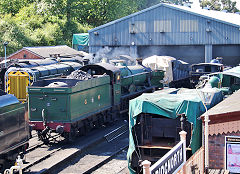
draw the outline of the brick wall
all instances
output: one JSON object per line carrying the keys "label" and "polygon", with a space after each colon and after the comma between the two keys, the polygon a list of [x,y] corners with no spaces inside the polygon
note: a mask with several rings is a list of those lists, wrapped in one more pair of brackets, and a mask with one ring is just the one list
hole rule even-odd
{"label": "brick wall", "polygon": [[[10,57],[7,58],[12,59],[40,59],[42,58],[38,56],[33,54],[32,53],[27,51],[28,50],[21,50],[21,51],[15,54]],[[23,56],[26,55],[25,57]]]}
{"label": "brick wall", "polygon": [[239,131],[235,133],[234,132],[225,134],[221,134],[209,136],[209,168],[216,169],[224,168],[225,159],[224,155],[225,151],[225,136],[240,136],[240,131]]}

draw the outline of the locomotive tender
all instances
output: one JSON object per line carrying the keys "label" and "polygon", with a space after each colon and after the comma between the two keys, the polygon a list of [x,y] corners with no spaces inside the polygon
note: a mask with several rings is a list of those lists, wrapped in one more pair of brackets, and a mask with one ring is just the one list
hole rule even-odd
{"label": "locomotive tender", "polygon": [[28,116],[25,113],[25,104],[19,102],[16,97],[12,96],[14,95],[7,94],[1,90],[0,91],[0,172],[5,169],[7,163],[15,160],[17,156],[20,152],[24,152],[27,148],[28,147],[29,131],[29,126],[26,120],[24,118]]}
{"label": "locomotive tender", "polygon": [[[84,134],[89,129],[96,126],[102,125],[103,123],[114,119],[117,114],[127,112],[128,104],[128,100],[137,96],[145,92],[152,91],[156,88],[161,86],[160,82],[163,78],[163,71],[153,71],[141,65],[129,66],[116,66],[106,63],[97,63],[99,64],[86,65],[80,69],[92,75],[92,79],[85,80],[67,79],[50,79],[34,82],[33,85],[28,87],[29,99],[29,119],[32,127],[39,132],[39,137],[45,142],[47,142],[50,136],[50,132],[53,131],[58,133],[70,140],[78,134]],[[48,87],[54,83],[57,85],[54,87]],[[158,85],[152,86],[151,82]]]}

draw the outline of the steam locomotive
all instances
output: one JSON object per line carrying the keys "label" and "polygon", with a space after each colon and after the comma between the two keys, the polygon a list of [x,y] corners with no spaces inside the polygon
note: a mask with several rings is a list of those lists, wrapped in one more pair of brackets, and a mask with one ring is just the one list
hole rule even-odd
{"label": "steam locomotive", "polygon": [[78,134],[83,134],[93,127],[97,127],[105,122],[107,122],[115,119],[118,115],[126,113],[128,110],[128,101],[144,92],[151,92],[157,88],[161,88],[163,86],[160,82],[163,78],[163,71],[159,70],[154,71],[139,64],[134,66],[126,66],[122,64],[114,65],[107,63],[99,63],[83,66],[80,70],[89,74],[92,78],[86,80],[68,79],[61,78],[53,79],[47,79],[34,82],[33,85],[28,87],[29,100],[28,104],[29,108],[29,118],[31,127],[39,132],[39,138],[47,144],[52,132],[56,132],[60,134],[70,141]]}

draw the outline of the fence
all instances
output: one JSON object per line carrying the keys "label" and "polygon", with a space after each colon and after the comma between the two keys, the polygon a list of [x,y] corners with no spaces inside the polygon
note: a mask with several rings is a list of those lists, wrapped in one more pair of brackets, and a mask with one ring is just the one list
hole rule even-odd
{"label": "fence", "polygon": [[185,171],[183,167],[186,162],[186,134],[188,134],[184,131],[182,131],[178,134],[180,134],[181,141],[166,154],[152,166],[150,167],[151,164],[152,163],[146,160],[142,162],[143,170],[143,174],[167,174],[169,173],[174,174],[182,168],[183,168],[183,173],[185,173]]}
{"label": "fence", "polygon": [[[193,154],[187,161],[183,167],[177,174],[203,174],[204,172],[204,147],[201,147],[198,151]],[[183,168],[185,168],[185,173],[183,172]]]}

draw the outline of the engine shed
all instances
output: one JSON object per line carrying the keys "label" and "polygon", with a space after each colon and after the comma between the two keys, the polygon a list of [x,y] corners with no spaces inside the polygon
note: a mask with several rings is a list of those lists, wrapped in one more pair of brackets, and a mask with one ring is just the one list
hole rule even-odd
{"label": "engine shed", "polygon": [[236,14],[197,8],[198,9],[162,3],[159,4],[141,11],[97,27],[89,31],[89,52],[94,54],[97,56],[112,57],[122,55],[129,55],[132,57],[140,57],[145,58],[153,55],[166,56],[164,55],[175,57],[191,64],[202,62],[208,63],[214,58],[219,57],[223,57],[223,63],[229,65],[235,65],[240,63],[240,15]]}

